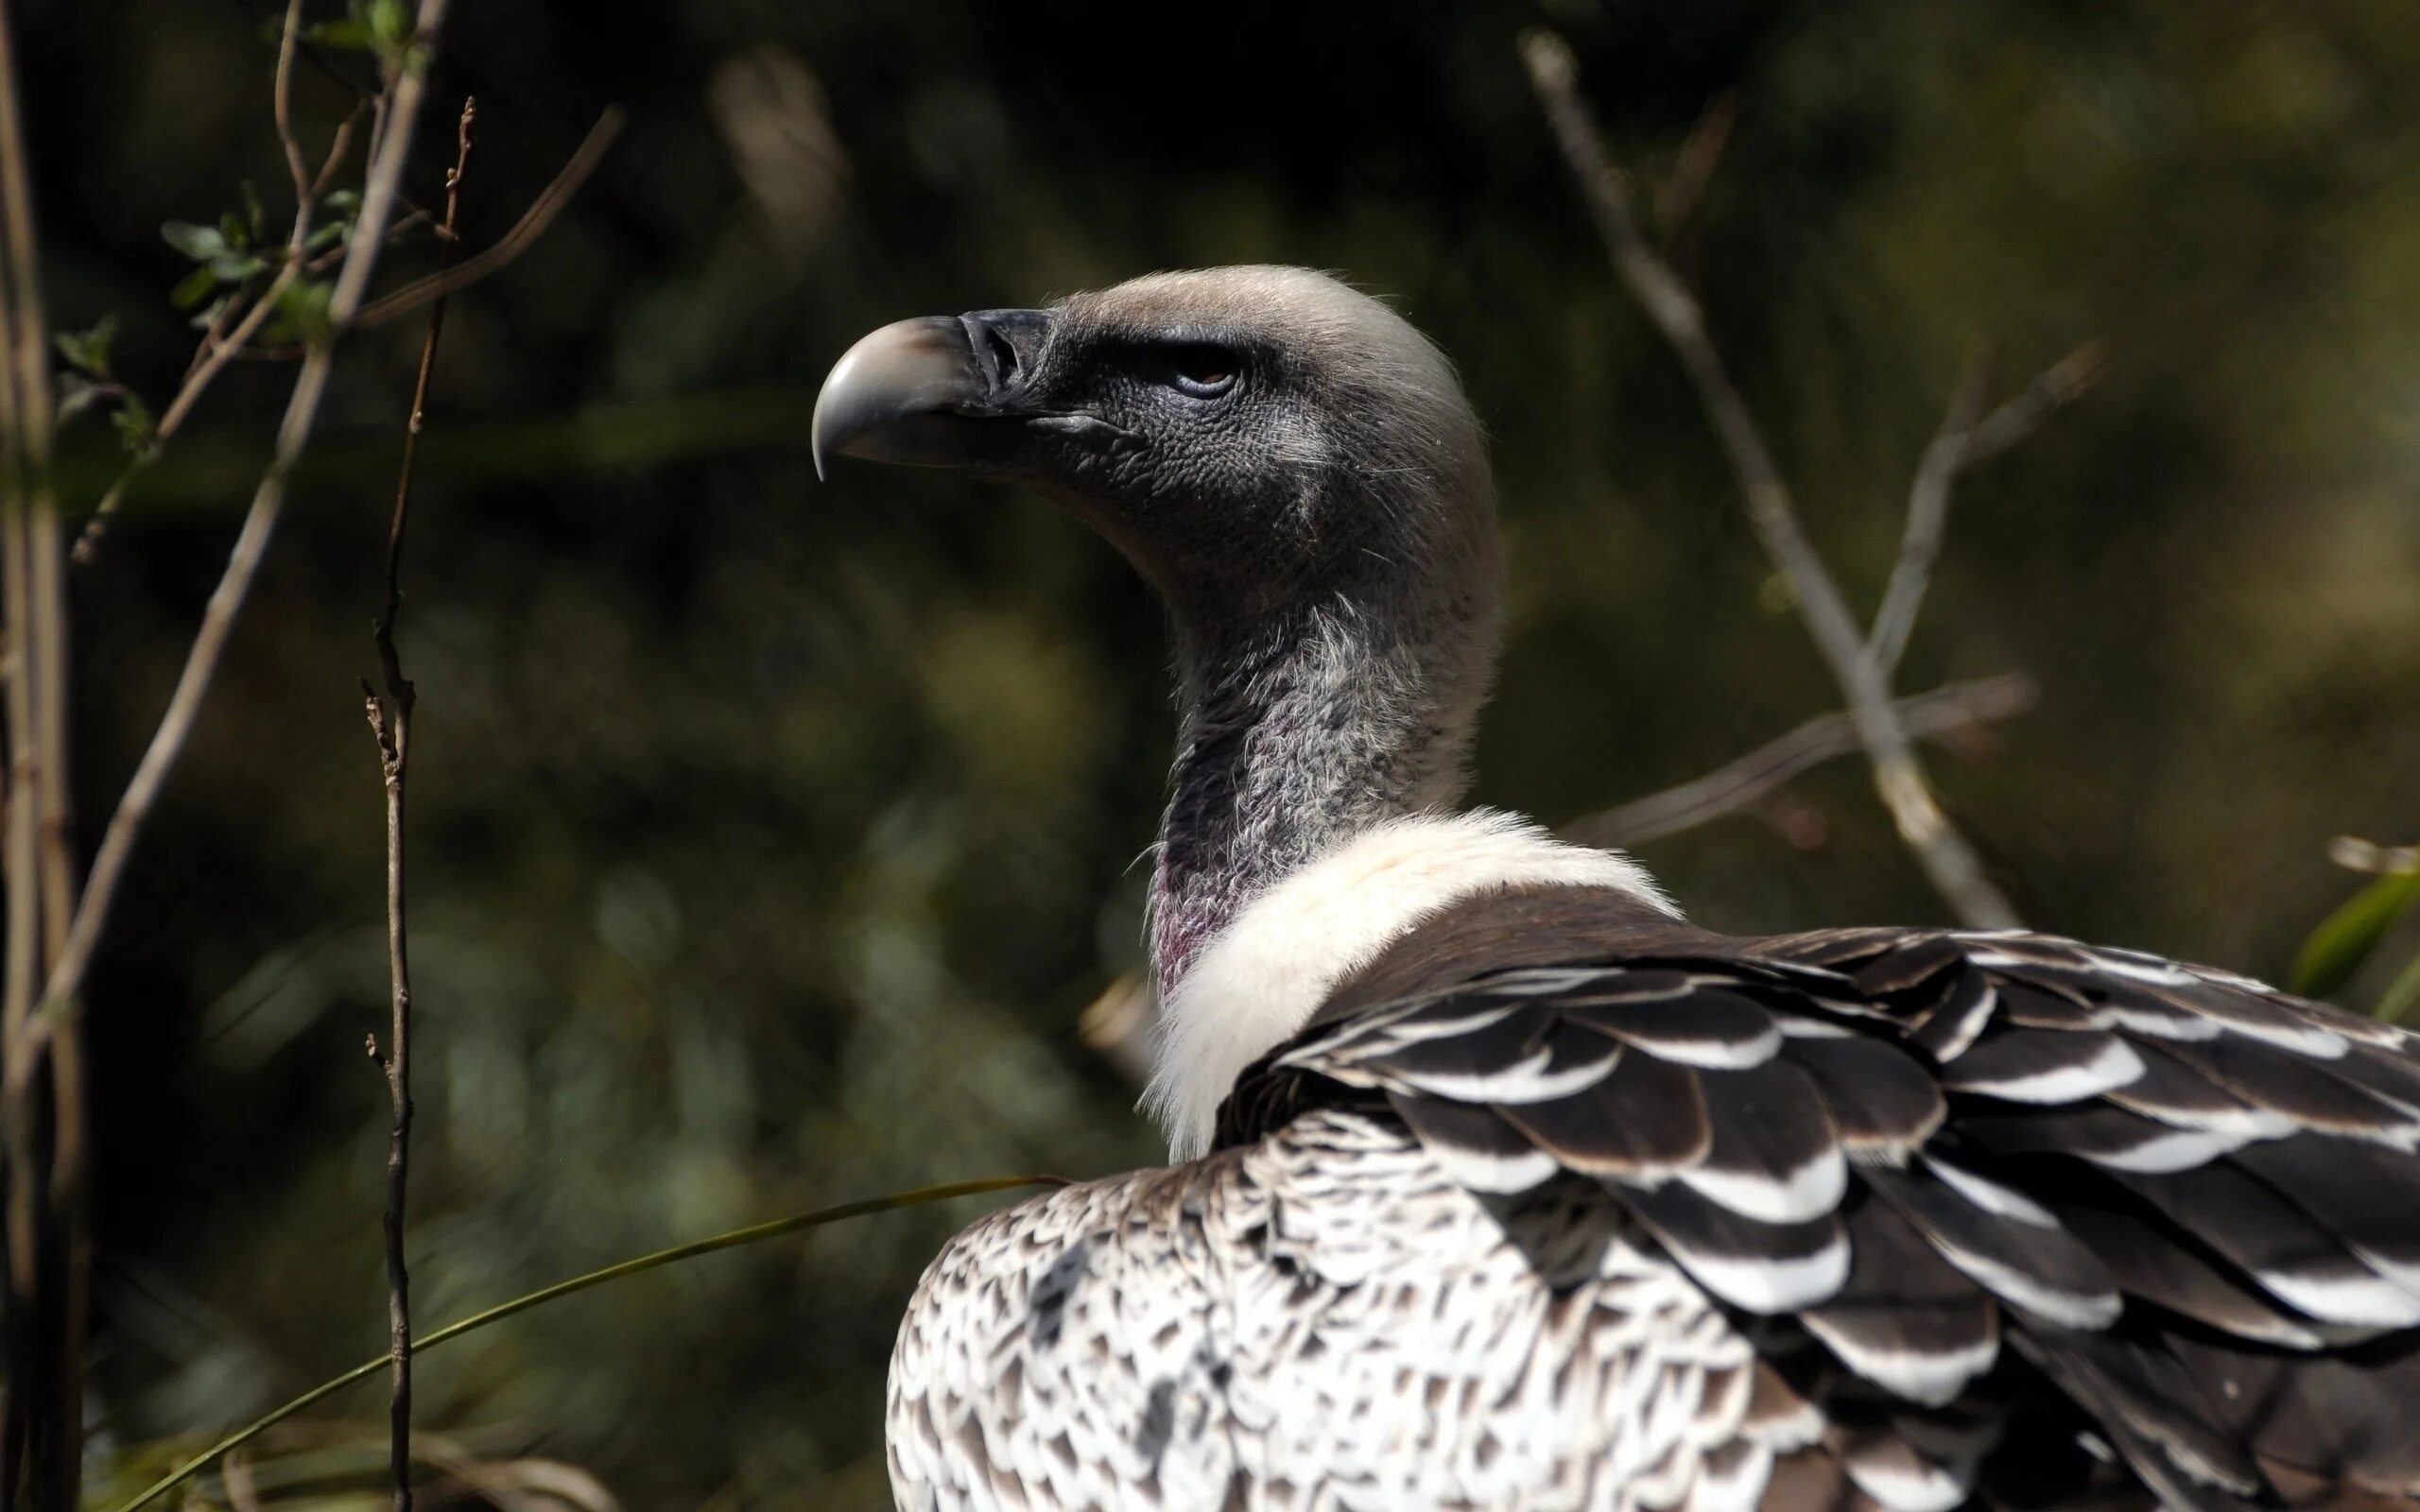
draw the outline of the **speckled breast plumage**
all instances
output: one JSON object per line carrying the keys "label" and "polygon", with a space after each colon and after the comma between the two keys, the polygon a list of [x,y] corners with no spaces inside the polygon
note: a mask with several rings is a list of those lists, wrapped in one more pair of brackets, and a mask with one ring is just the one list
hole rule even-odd
{"label": "speckled breast plumage", "polygon": [[1445,1508],[1600,1509],[1743,1504],[1763,1489],[1772,1452],[1806,1424],[1759,1384],[1750,1344],[1676,1267],[1642,1243],[1599,1190],[1574,1180],[1509,1201],[1473,1195],[1392,1120],[1327,1110],[1204,1162],[1075,1186],[995,1213],[959,1235],[929,1269],[908,1312],[891,1366],[888,1431],[894,1492],[910,1512],[1003,1508]]}

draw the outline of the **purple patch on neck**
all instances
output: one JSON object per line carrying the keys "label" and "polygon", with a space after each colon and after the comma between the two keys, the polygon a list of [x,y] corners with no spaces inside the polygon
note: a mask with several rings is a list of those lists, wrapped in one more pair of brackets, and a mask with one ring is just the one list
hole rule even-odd
{"label": "purple patch on neck", "polygon": [[1164,854],[1154,875],[1151,950],[1159,993],[1165,1001],[1222,922],[1212,900],[1194,890],[1178,890]]}

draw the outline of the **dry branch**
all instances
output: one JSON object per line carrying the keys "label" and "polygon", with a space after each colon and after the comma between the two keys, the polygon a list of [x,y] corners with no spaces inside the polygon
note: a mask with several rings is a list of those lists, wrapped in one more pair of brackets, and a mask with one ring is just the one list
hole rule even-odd
{"label": "dry branch", "polygon": [[1524,39],[1523,53],[1533,85],[1603,239],[1617,276],[1671,347],[1707,412],[1766,553],[1789,582],[1803,625],[1844,694],[1847,709],[1873,766],[1876,787],[1901,835],[1933,884],[1962,919],[1979,927],[2009,927],[2018,922],[2015,911],[1985,873],[1980,859],[1937,802],[1886,684],[1840,589],[1804,532],[1792,497],[1754,421],[1709,337],[1696,299],[1642,233],[1632,207],[1630,184],[1608,162],[1590,115],[1576,90],[1576,64],[1567,47],[1552,34],[1533,31]]}
{"label": "dry branch", "polygon": [[[367,718],[378,753],[385,795],[387,926],[390,979],[390,1028],[383,1064],[391,1113],[383,1230],[389,1287],[390,1348],[390,1469],[394,1512],[411,1512],[411,1331],[405,1234],[413,1105],[409,1078],[412,1001],[407,946],[406,804],[415,686],[405,675],[393,634],[402,608],[401,572],[416,456],[446,304],[441,292],[431,308],[408,416],[387,544],[385,598],[373,632],[384,681],[384,697],[364,683]],[[458,246],[459,197],[475,119],[475,102],[467,97],[458,121],[456,160],[446,178],[441,258],[449,264]]]}
{"label": "dry branch", "polygon": [[1899,551],[1866,644],[1867,653],[1886,685],[1897,669],[1918,616],[1945,535],[1952,486],[1962,465],[1975,429],[1982,416],[1992,362],[1988,351],[1979,351],[1968,361],[1955,388],[1942,422],[1921,456],[1911,483]]}
{"label": "dry branch", "polygon": [[503,238],[456,266],[450,259],[454,247],[449,240],[445,263],[439,272],[403,286],[362,308],[354,323],[366,327],[381,324],[493,275],[523,253],[544,232],[597,166],[623,126],[624,114],[617,107],[605,110],[572,157]]}
{"label": "dry branch", "polygon": [[2030,434],[2055,410],[2090,390],[2106,368],[2105,348],[2098,340],[2084,343],[2044,372],[2016,396],[1986,415],[1982,408],[1990,364],[1986,353],[1979,352],[1967,365],[1939,429],[1924,453],[1911,484],[1901,546],[1866,645],[1886,684],[1897,668],[1914,627],[1944,539],[1952,489],[1964,471],[1996,455]]}
{"label": "dry branch", "polygon": [[61,532],[50,471],[55,415],[13,16],[0,4],[0,244],[6,266],[0,288],[0,427],[6,431],[0,552],[9,659],[6,710],[9,758],[7,854],[9,966],[0,1031],[0,1154],[5,1154],[7,1259],[6,1408],[0,1415],[0,1499],[51,1512],[73,1512],[80,1501],[83,1334],[87,1309],[89,1237],[80,1025],[37,998],[42,963],[59,954],[75,903],[76,882],[68,787],[68,637]]}
{"label": "dry branch", "polygon": [[1656,218],[1668,240],[1678,237],[1700,201],[1729,144],[1739,116],[1737,94],[1725,91],[1706,107],[1682,145],[1671,172],[1656,197]]}
{"label": "dry branch", "polygon": [[[1561,826],[1564,838],[1591,846],[1628,847],[1664,838],[1753,806],[1798,776],[1825,762],[1862,749],[1854,721],[1838,711],[1819,715],[1705,775]],[[2019,714],[2034,707],[2038,692],[2032,679],[2021,672],[1946,685],[1896,702],[1896,715],[1912,737],[1936,739]]]}

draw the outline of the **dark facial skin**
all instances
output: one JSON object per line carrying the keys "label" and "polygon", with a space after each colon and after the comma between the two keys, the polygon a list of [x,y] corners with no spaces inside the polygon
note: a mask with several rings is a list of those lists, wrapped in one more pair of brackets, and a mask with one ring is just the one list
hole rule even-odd
{"label": "dark facial skin", "polygon": [[[1337,441],[1316,419],[1326,385],[1313,359],[1236,321],[1147,321],[1108,314],[1078,301],[1045,310],[986,311],[903,323],[873,334],[837,369],[818,415],[818,447],[1020,481],[1056,499],[1116,545],[1167,598],[1180,619],[1264,613],[1334,575],[1370,533],[1370,524],[1325,518]],[[868,404],[858,394],[910,396]]]}

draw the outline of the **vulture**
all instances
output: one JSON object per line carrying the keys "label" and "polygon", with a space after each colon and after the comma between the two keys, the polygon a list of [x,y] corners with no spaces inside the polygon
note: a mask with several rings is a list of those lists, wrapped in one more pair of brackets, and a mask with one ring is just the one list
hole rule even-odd
{"label": "vulture", "polygon": [[1147,927],[1165,1018],[1146,1103],[1168,1134],[1172,1164],[1059,1189],[977,1221],[942,1252],[912,1297],[890,1367],[886,1449],[895,1498],[909,1512],[970,1509],[2378,1509],[2420,1505],[2420,1062],[2411,1036],[2222,971],[2028,932],[1878,926],[1746,938],[1696,928],[1631,858],[1564,843],[1519,816],[1459,806],[1500,631],[1494,496],[1481,431],[1446,358],[1389,306],[1316,271],[1247,266],[1154,274],[1048,306],[905,320],[867,335],[831,370],[811,422],[813,453],[957,469],[1037,490],[1099,531],[1158,592],[1171,626],[1179,732]]}

